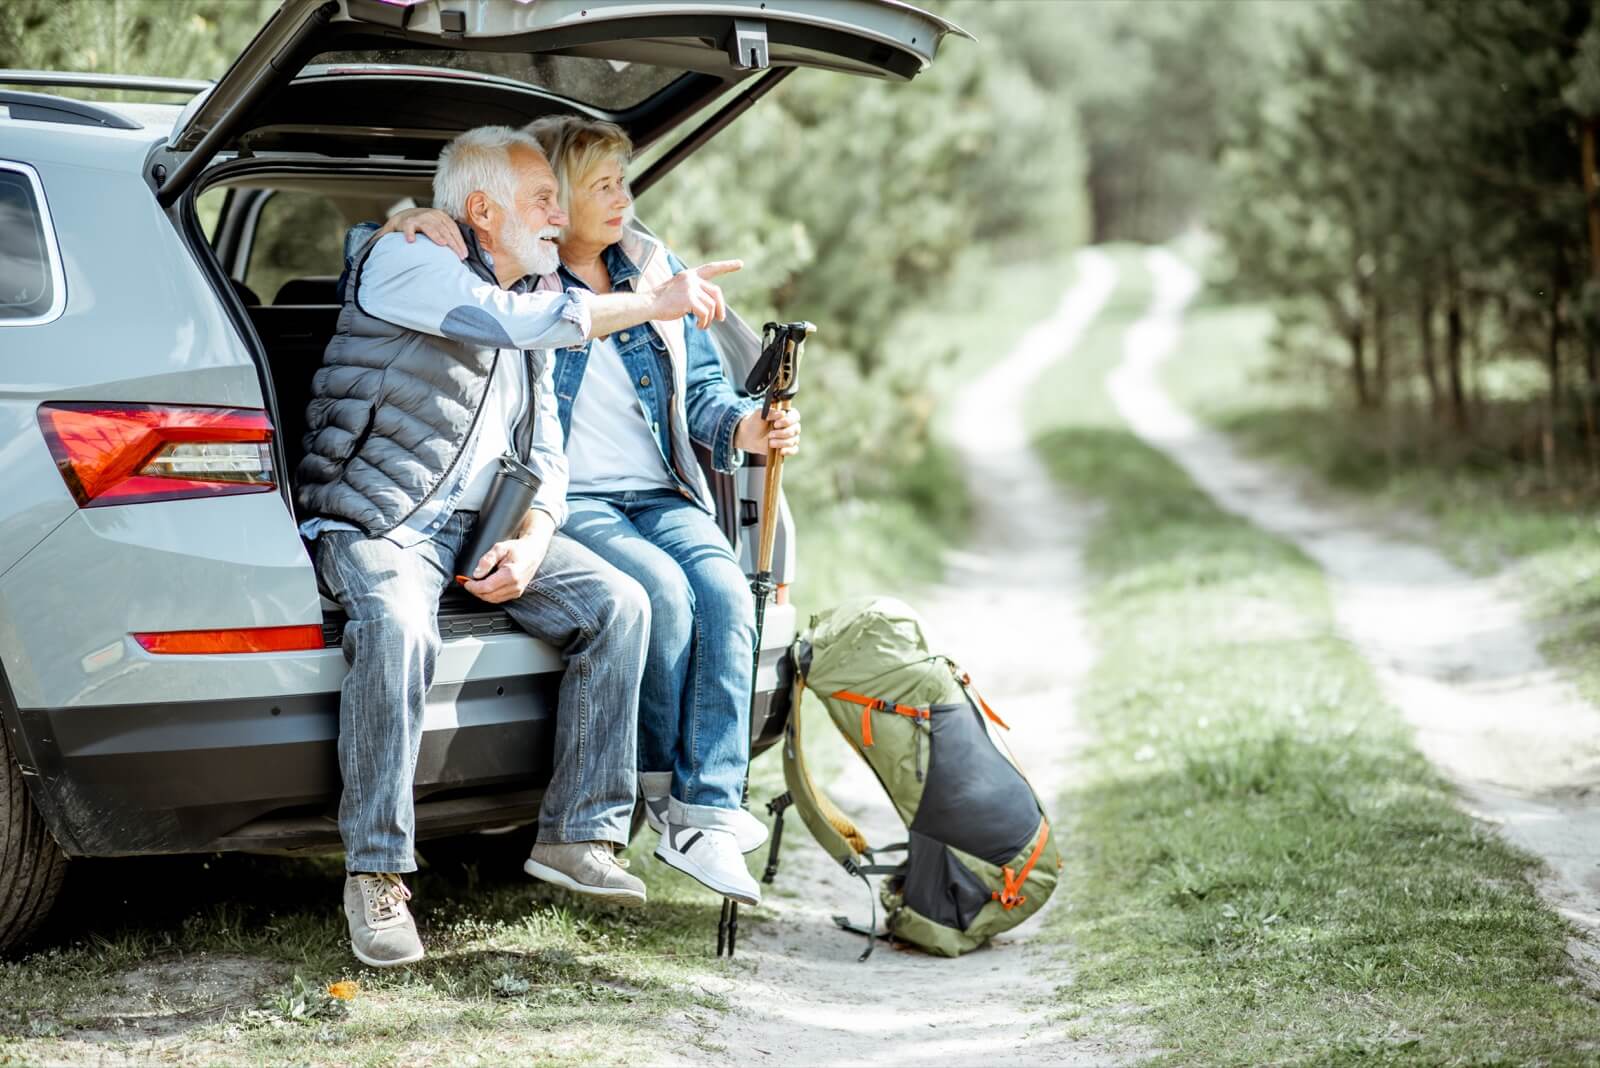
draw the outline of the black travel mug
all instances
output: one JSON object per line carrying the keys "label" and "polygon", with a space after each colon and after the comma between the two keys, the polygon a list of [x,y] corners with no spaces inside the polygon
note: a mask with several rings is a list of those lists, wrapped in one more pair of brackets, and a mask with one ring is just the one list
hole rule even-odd
{"label": "black travel mug", "polygon": [[500,457],[498,470],[480,509],[478,519],[456,561],[456,574],[471,579],[482,556],[497,543],[513,537],[527,514],[541,481],[532,470],[511,455]]}

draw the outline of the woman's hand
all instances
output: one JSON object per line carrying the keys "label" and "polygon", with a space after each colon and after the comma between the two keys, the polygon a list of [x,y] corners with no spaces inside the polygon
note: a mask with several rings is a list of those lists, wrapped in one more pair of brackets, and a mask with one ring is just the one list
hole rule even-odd
{"label": "woman's hand", "polygon": [[408,243],[414,242],[419,232],[434,243],[449,248],[460,259],[464,260],[467,255],[467,249],[458,225],[449,215],[438,209],[420,207],[403,210],[390,217],[378,232],[378,236],[394,232],[403,233]]}
{"label": "woman's hand", "polygon": [[800,433],[800,412],[796,409],[780,410],[770,409],[764,421],[760,409],[753,410],[738,423],[734,436],[734,446],[747,452],[764,454],[774,450],[787,457],[798,453]]}

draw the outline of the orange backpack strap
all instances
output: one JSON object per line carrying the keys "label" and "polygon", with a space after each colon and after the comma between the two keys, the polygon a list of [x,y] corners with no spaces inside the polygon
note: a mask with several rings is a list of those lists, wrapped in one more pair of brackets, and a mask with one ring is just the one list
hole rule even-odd
{"label": "orange backpack strap", "polygon": [[1003,729],[1009,730],[1009,726],[998,716],[972,683],[970,674],[963,672],[959,672],[956,677],[959,684],[968,692],[969,696],[975,698],[984,715],[994,723]]}
{"label": "orange backpack strap", "polygon": [[1002,890],[992,892],[992,899],[1000,901],[1006,912],[1024,903],[1027,899],[1019,893],[1040,857],[1049,837],[1050,831],[1048,820],[1041,815],[1041,828],[1032,852],[1018,873],[1014,875],[1010,867],[1003,867],[1004,886]]}
{"label": "orange backpack strap", "polygon": [[862,706],[861,731],[863,747],[873,746],[871,719],[872,712],[887,711],[914,719],[929,719],[931,715],[930,709],[891,703],[879,698],[875,698],[848,691],[841,690],[829,695],[833,698]]}

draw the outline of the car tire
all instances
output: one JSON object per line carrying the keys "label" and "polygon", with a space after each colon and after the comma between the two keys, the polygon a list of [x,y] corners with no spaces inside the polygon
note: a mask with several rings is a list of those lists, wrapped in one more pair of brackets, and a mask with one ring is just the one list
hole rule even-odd
{"label": "car tire", "polygon": [[[462,877],[469,867],[476,867],[478,878],[494,882],[524,878],[522,866],[537,838],[537,823],[499,832],[458,834],[419,842],[418,848],[432,869],[452,878]],[[636,804],[631,817],[629,836],[630,842],[646,822],[642,800]]]}
{"label": "car tire", "polygon": [[5,730],[0,726],[0,955],[23,948],[44,924],[60,894],[66,870],[66,858],[36,810],[21,771],[13,757]]}

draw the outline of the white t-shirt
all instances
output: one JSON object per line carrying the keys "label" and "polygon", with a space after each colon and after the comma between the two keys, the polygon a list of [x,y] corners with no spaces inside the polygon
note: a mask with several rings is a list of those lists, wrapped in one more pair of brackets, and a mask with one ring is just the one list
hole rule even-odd
{"label": "white t-shirt", "polygon": [[475,446],[466,478],[466,487],[454,507],[458,510],[479,511],[497,472],[499,458],[509,452],[516,453],[513,444],[517,423],[526,402],[527,390],[526,356],[518,350],[506,350],[501,352],[482,407]]}
{"label": "white t-shirt", "polygon": [[663,460],[651,426],[647,424],[637,391],[614,343],[609,338],[593,341],[579,390],[573,404],[566,448],[569,467],[569,493],[590,493],[673,488],[675,483]]}

